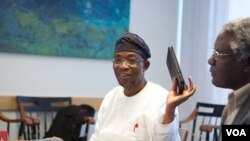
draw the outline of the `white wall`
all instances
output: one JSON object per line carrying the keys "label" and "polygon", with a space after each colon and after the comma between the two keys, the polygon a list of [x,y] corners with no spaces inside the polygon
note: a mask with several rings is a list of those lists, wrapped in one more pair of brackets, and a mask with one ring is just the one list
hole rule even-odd
{"label": "white wall", "polygon": [[[111,60],[99,60],[75,58],[57,57],[33,55],[0,53],[0,95],[36,95],[61,96],[102,97],[113,87],[118,84],[113,73],[112,64]],[[176,45],[177,5],[177,0],[131,0],[131,8],[130,31],[138,34],[143,37],[151,48],[152,55],[151,62],[151,66],[146,75],[147,79],[161,84],[167,88],[169,88],[169,75],[165,63],[167,45]]]}
{"label": "white wall", "polygon": [[233,0],[229,0],[229,4],[230,10],[229,8],[229,12],[228,16],[229,14],[228,20],[232,20],[234,19],[248,17],[250,16],[249,11],[250,13],[249,4],[250,6],[250,1],[248,0],[241,0],[240,2],[238,1]]}
{"label": "white wall", "polygon": [[116,83],[113,74],[112,76],[111,61],[102,61],[82,59],[70,58],[57,57],[39,56],[32,55],[14,54],[8,54],[0,53],[0,63],[1,67],[0,72],[0,94],[13,95],[21,94],[22,95],[35,95],[58,96],[101,96],[111,87]]}
{"label": "white wall", "polygon": [[178,0],[156,0],[158,1],[150,0],[131,0],[131,15],[130,31],[138,34],[142,36],[150,47],[152,56],[150,59],[151,65],[146,75],[147,79],[154,82],[158,83],[168,89],[171,88],[171,82],[166,65],[167,46],[171,45],[175,46],[176,44],[177,29],[178,9]]}

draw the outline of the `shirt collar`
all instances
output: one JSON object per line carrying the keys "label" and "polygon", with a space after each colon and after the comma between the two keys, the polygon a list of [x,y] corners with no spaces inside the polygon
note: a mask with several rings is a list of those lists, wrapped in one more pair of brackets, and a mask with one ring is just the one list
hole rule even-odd
{"label": "shirt collar", "polygon": [[247,97],[250,92],[250,83],[247,84],[240,88],[235,91],[234,93],[236,105],[234,105],[238,108],[241,107],[241,106],[247,98]]}

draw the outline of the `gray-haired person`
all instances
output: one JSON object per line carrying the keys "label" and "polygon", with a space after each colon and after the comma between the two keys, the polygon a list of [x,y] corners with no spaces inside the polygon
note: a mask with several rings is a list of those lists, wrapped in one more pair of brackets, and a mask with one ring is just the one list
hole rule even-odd
{"label": "gray-haired person", "polygon": [[[218,36],[215,42],[213,55],[208,59],[208,63],[211,65],[210,70],[212,78],[212,83],[216,86],[222,88],[232,89],[233,90],[228,96],[228,101],[224,109],[222,116],[221,125],[250,125],[250,63],[250,18],[243,18],[245,19],[240,19],[229,22],[224,25],[222,30]],[[220,135],[220,141],[221,139],[221,133]]]}
{"label": "gray-haired person", "polygon": [[179,118],[177,106],[185,101],[194,94],[196,87],[192,82],[191,78],[189,76],[189,86],[186,86],[183,93],[179,94],[176,92],[177,88],[176,80],[173,81],[172,90],[169,92],[159,85],[145,79],[144,75],[150,65],[149,59],[151,56],[150,50],[148,46],[141,37],[133,33],[127,33],[120,38],[116,43],[113,61],[113,69],[119,85],[106,94],[100,108],[94,134],[91,136],[90,141],[180,141],[180,137],[178,133],[179,125]]}

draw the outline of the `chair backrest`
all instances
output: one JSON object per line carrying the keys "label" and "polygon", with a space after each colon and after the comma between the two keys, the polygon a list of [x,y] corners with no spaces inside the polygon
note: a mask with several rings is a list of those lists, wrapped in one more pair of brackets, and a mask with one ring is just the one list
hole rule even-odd
{"label": "chair backrest", "polygon": [[44,135],[45,131],[47,131],[57,111],[63,107],[65,107],[71,105],[71,101],[72,101],[71,97],[42,97],[22,96],[17,96],[16,99],[17,99],[17,103],[21,118],[25,118],[30,117],[31,120],[27,120],[26,122],[22,122],[19,131],[19,139],[23,139],[27,140],[34,139],[38,139]]}
{"label": "chair backrest", "polygon": [[198,139],[200,141],[209,141],[212,136],[213,141],[214,140],[218,140],[218,135],[219,130],[216,129],[220,128],[221,115],[225,105],[221,104],[206,103],[202,102],[197,102],[196,106],[192,113],[185,119],[180,121],[180,125],[190,121],[193,121],[192,127],[191,140],[192,141],[193,141],[196,139]]}

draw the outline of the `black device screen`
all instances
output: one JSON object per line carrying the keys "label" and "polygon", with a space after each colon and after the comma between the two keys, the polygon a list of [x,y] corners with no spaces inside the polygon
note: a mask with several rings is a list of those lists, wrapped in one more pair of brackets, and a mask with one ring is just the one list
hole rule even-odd
{"label": "black device screen", "polygon": [[172,82],[174,78],[177,78],[177,86],[178,84],[177,92],[181,95],[184,89],[185,81],[184,81],[182,73],[177,59],[173,48],[171,45],[169,48],[168,46],[168,50],[166,63],[172,80]]}

